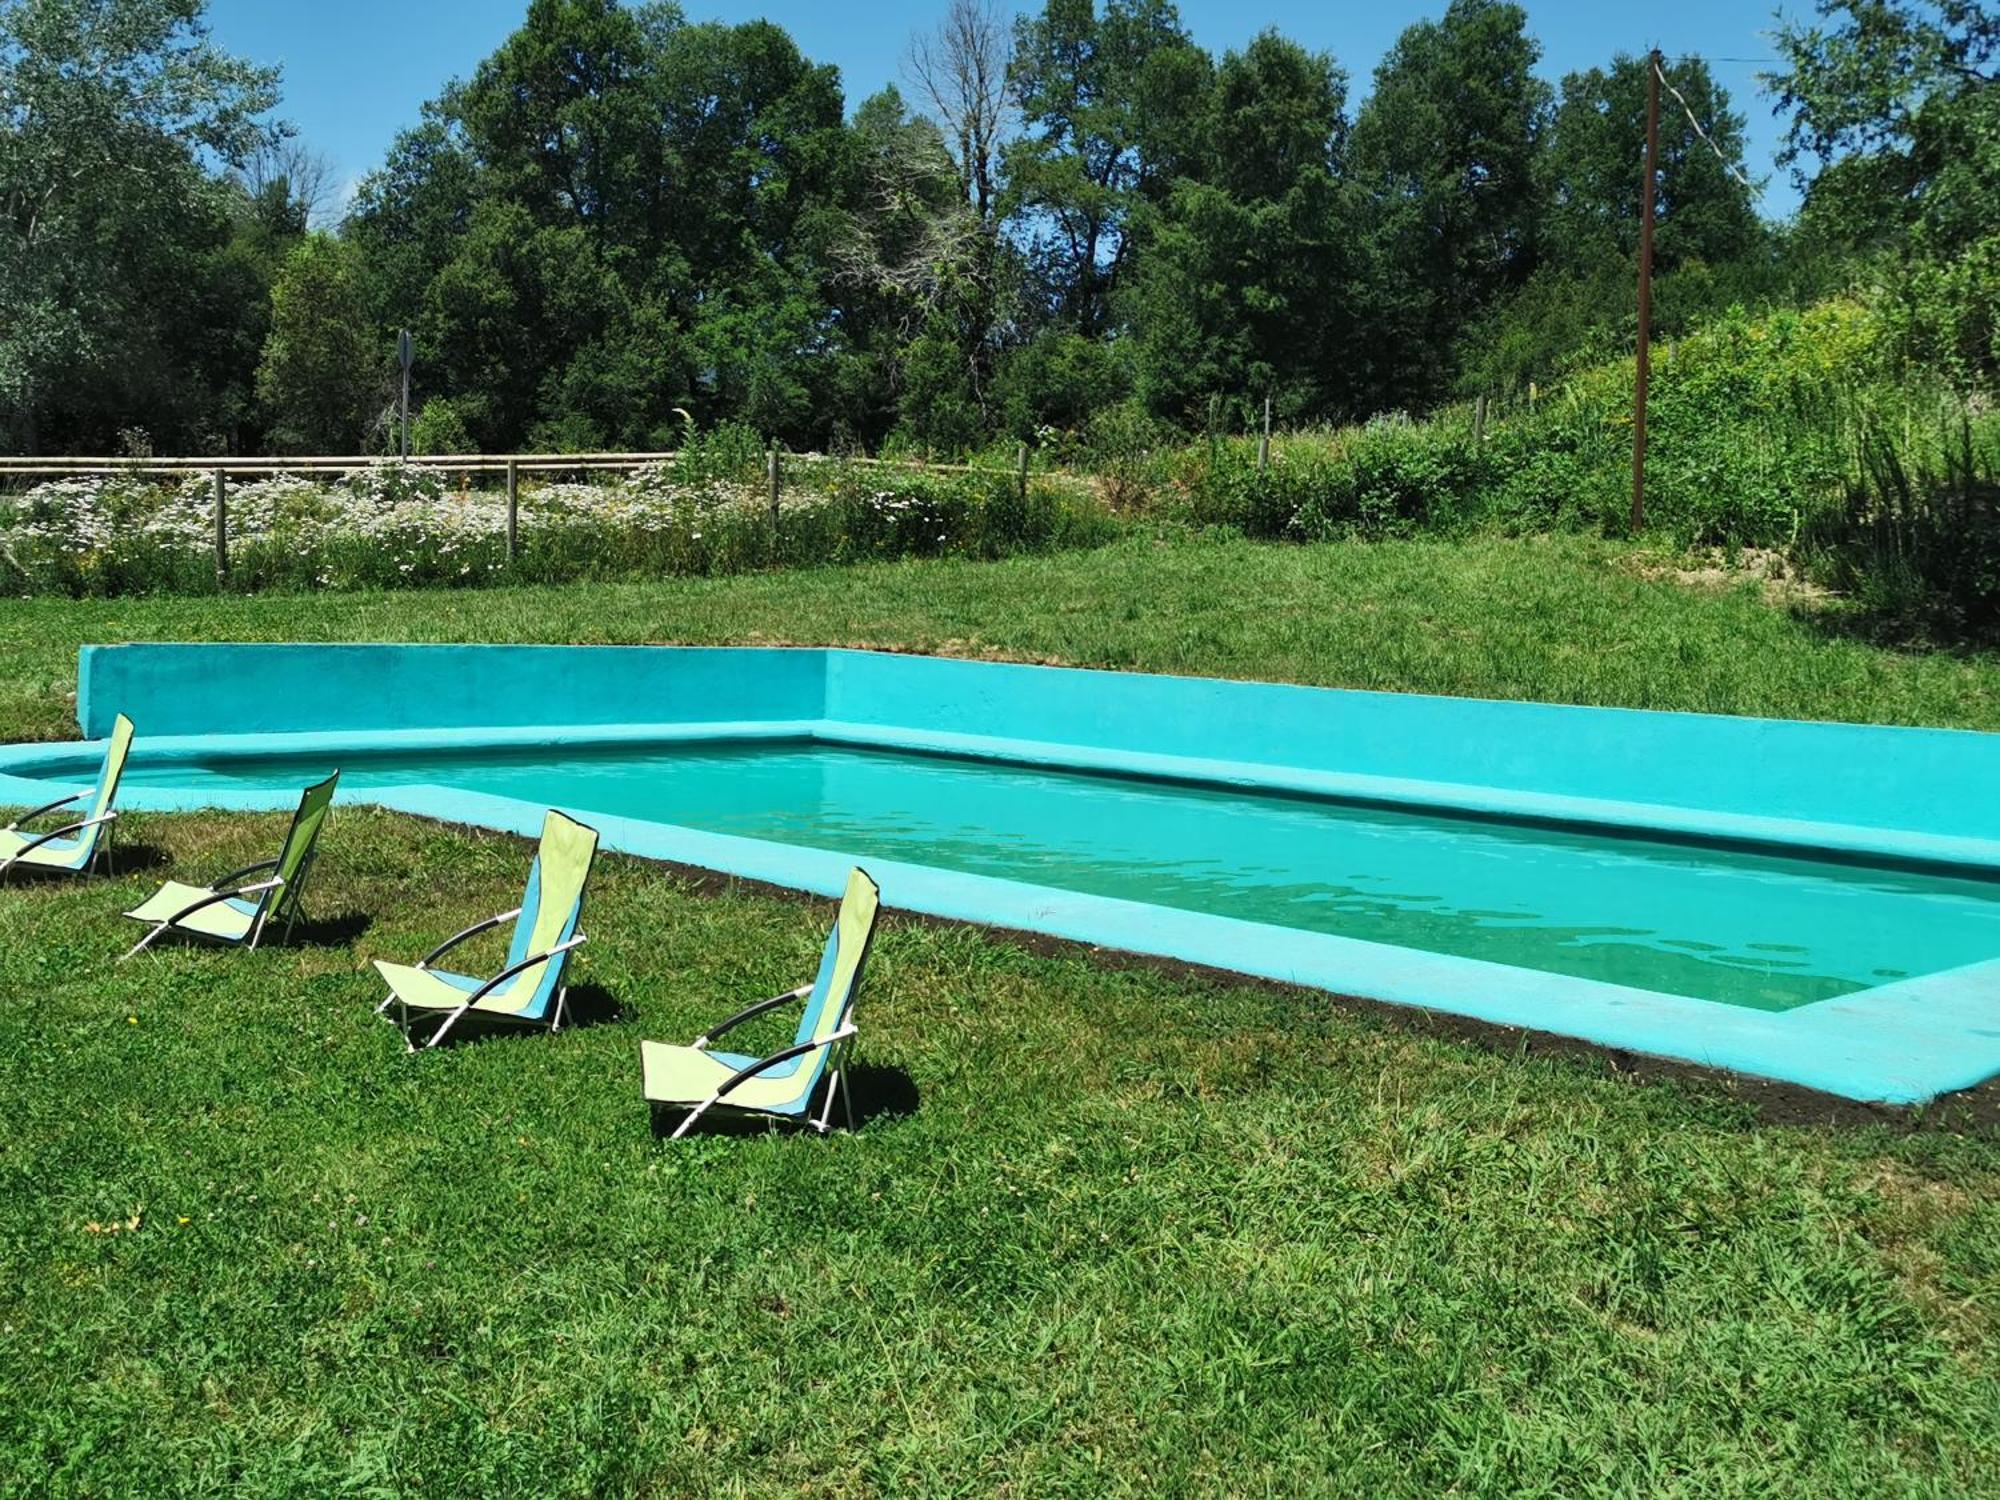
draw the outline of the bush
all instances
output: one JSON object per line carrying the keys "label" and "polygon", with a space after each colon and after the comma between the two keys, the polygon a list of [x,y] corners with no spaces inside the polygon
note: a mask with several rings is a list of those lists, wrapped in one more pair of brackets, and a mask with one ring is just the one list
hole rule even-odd
{"label": "bush", "polygon": [[[793,465],[775,533],[764,489],[715,478],[685,483],[668,467],[598,484],[530,484],[520,492],[519,558],[507,562],[505,500],[419,467],[384,462],[329,484],[287,476],[229,490],[230,573],[219,582],[214,569],[212,496],[205,476],[172,486],[125,477],[43,484],[0,513],[0,586],[18,592],[91,596],[227,590],[465,586],[500,580],[549,582],[735,572],[773,566],[807,566],[907,557],[999,558],[1017,553],[1099,545],[1117,534],[1118,524],[1084,485],[1050,479],[1032,483],[1024,497],[1012,476],[915,474],[848,464]],[[698,453],[694,472],[733,466],[727,438]]]}
{"label": "bush", "polygon": [[1927,450],[1877,431],[1863,441],[1860,473],[1850,481],[1844,507],[1819,519],[1805,541],[1812,569],[1823,581],[1853,596],[1871,614],[1948,636],[1990,639],[2000,632],[2000,421],[1961,416],[1955,425],[1939,431],[1937,444]]}

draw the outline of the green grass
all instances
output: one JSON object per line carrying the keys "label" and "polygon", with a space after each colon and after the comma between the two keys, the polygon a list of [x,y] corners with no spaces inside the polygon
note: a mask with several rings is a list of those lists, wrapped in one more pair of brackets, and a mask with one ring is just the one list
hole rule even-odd
{"label": "green grass", "polygon": [[[1762,1125],[1718,1088],[1626,1082],[1585,1061],[1495,1054],[1334,1010],[1316,996],[1041,953],[968,929],[887,920],[861,1007],[865,1126],[855,1134],[654,1140],[638,1089],[638,1038],[677,1039],[810,973],[830,907],[740,889],[708,894],[660,867],[608,857],[595,880],[582,976],[614,1000],[620,1018],[553,1037],[503,1037],[412,1058],[372,1011],[371,956],[404,958],[518,898],[525,844],[348,806],[324,841],[317,914],[369,919],[337,942],[249,954],[183,948],[116,966],[138,929],[117,916],[162,878],[232,868],[276,847],[282,817],[134,816],[125,838],[162,858],[110,880],[0,891],[0,1492],[285,1494],[1076,1493],[1947,1495],[1987,1489],[2000,1439],[2000,1145],[1989,1135]],[[1996,718],[1992,665],[1872,652],[1742,594],[1639,581],[1624,554],[1572,543],[1372,549],[1122,548],[1085,558],[545,592],[0,607],[0,688],[14,721],[58,735],[75,642],[147,636],[839,640],[1407,687],[1963,723]]]}
{"label": "green grass", "polygon": [[1845,637],[1839,610],[1790,611],[1767,603],[1754,583],[1700,588],[1654,576],[1658,560],[1602,543],[1569,538],[1296,546],[1137,539],[1099,550],[995,563],[907,563],[640,584],[423,592],[96,601],[0,601],[0,720],[7,738],[71,736],[76,647],[87,642],[151,639],[797,643],[862,645],[1349,686],[1691,710],[2000,728],[2000,659],[1898,653]]}

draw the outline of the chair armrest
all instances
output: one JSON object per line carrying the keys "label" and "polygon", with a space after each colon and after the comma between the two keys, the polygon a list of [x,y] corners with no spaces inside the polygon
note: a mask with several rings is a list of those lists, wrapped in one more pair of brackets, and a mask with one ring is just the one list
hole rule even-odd
{"label": "chair armrest", "polygon": [[580,932],[577,936],[542,953],[527,957],[508,967],[481,985],[459,1009],[468,1009],[501,985],[531,968],[547,963],[552,959],[583,944],[587,938]]}
{"label": "chair armrest", "polygon": [[813,985],[806,984],[741,1010],[697,1038],[691,1045],[698,1050],[705,1050],[711,1041],[744,1022],[778,1007],[804,998],[812,992]]}
{"label": "chair armrest", "polygon": [[423,970],[447,952],[470,938],[519,916],[523,908],[517,908],[501,913],[470,926],[441,943],[414,966]]}
{"label": "chair armrest", "polygon": [[165,925],[172,926],[198,911],[236,897],[258,894],[283,885],[283,879],[275,877],[270,880],[246,887],[217,890],[178,911],[168,918]]}
{"label": "chair armrest", "polygon": [[95,817],[68,824],[45,833],[27,842],[11,856],[0,864],[11,864],[36,849],[66,835],[80,832],[86,829],[114,821],[118,815],[115,811]]}
{"label": "chair armrest", "polygon": [[219,890],[233,885],[238,881],[251,874],[264,869],[274,869],[279,861],[275,858],[255,863],[230,872],[217,878],[212,884],[214,889]]}
{"label": "chair armrest", "polygon": [[833,1045],[857,1034],[857,1028],[850,1024],[839,1029],[825,1038],[795,1045],[782,1050],[741,1069],[715,1091],[712,1099],[720,1101],[741,1084],[780,1064]]}
{"label": "chair armrest", "polygon": [[585,934],[578,933],[575,937],[545,952],[527,957],[512,965],[478,987],[439,1024],[426,1043],[426,1049],[435,1048],[458,1021],[484,998],[502,984],[529,969],[544,963],[586,942]]}
{"label": "chair armrest", "polygon": [[29,822],[91,795],[89,791],[80,791],[48,803],[24,813],[5,826],[8,831],[17,831],[21,824]]}

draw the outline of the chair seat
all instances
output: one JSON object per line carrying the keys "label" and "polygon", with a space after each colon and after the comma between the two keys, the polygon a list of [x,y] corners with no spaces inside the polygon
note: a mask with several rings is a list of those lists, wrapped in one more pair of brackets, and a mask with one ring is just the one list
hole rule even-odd
{"label": "chair seat", "polygon": [[[641,1041],[645,1096],[654,1103],[694,1105],[713,1095],[736,1072],[760,1059],[722,1051],[710,1051],[652,1041]],[[720,1106],[785,1115],[800,1115],[807,1109],[825,1054],[824,1049],[784,1064],[747,1081],[718,1102]]]}
{"label": "chair seat", "polygon": [[[258,909],[254,902],[234,897],[205,906],[172,924],[173,928],[228,942],[246,941],[254,927]],[[170,881],[141,906],[125,913],[127,917],[151,924],[166,923],[188,907],[213,895],[210,888]]]}
{"label": "chair seat", "polygon": [[21,851],[34,842],[36,834],[14,830],[0,829],[0,861],[9,860],[20,854],[20,865],[67,870],[79,869],[87,862],[95,844],[96,829],[87,830],[83,836],[70,836],[53,840],[21,856]]}
{"label": "chair seat", "polygon": [[[374,960],[374,965],[399,1002],[414,1010],[449,1011],[463,1006],[470,994],[478,990],[486,980],[444,971]],[[476,1003],[474,1011],[520,1016],[537,991],[532,974],[516,977]]]}

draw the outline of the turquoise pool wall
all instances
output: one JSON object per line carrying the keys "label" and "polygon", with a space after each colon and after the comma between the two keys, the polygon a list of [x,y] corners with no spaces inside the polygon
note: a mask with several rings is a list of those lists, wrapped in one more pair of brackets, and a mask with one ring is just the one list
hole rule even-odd
{"label": "turquoise pool wall", "polygon": [[83,648],[77,712],[86,737],[102,738],[117,711],[130,712],[149,738],[202,734],[223,725],[233,734],[406,733],[472,728],[511,729],[539,739],[642,738],[660,726],[730,725],[747,734],[805,733],[840,742],[1003,756],[1031,763],[1142,772],[1423,807],[1992,870],[2000,868],[2000,736],[1962,731],[1850,725],[1367,692],[807,648],[142,644]]}
{"label": "turquoise pool wall", "polygon": [[118,712],[131,713],[153,737],[202,734],[225,725],[232,734],[584,725],[774,719],[819,719],[823,713],[824,653],[806,650],[562,646],[202,645],[140,644],[82,648],[79,661],[78,720],[86,738],[102,738]]}
{"label": "turquoise pool wall", "polygon": [[[80,674],[78,719],[95,739],[121,707],[139,722],[141,756],[162,760],[279,751],[337,758],[364,747],[782,737],[941,750],[1626,828],[2000,871],[2000,737],[1958,732],[1794,723],[1366,693],[943,660],[848,651],[616,647],[126,646],[85,649]],[[1783,1080],[1855,1099],[1911,1104],[2000,1074],[2000,958],[1771,1014],[1570,977],[923,867],[875,864],[889,904],[936,915],[1036,931]],[[628,819],[602,819],[608,846],[833,895],[847,855]],[[531,834],[539,806],[435,785],[386,789],[370,799],[413,812]],[[0,746],[0,802],[42,801],[55,774],[88,780],[97,753],[82,746]],[[186,790],[132,788],[131,806],[265,805],[253,795],[218,796],[194,782]]]}

